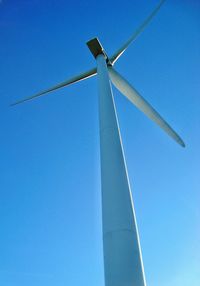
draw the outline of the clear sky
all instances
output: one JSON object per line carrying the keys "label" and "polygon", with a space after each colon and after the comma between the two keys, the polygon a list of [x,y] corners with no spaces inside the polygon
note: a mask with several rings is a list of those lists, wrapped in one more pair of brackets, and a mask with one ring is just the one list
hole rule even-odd
{"label": "clear sky", "polygon": [[[36,100],[11,108],[9,104],[18,99],[23,98],[94,66],[95,62],[84,42],[97,35],[110,56],[131,34],[157,4],[158,0],[110,1],[18,0],[1,0],[0,8],[0,159],[0,286],[69,286],[104,286],[101,229],[100,182],[97,83],[95,77],[71,86]],[[200,0],[168,0],[151,23],[135,42],[129,48],[116,64],[116,69],[129,80],[142,95],[154,106],[182,137],[187,145],[185,149],[180,147],[142,114],[114,88],[114,92],[137,216],[147,282],[147,286],[200,286],[200,209],[200,135],[199,131],[200,121],[200,32]]]}

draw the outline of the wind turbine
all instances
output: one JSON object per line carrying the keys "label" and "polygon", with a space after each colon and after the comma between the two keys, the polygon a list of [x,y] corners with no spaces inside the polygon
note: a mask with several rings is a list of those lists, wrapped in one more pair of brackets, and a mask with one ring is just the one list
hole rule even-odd
{"label": "wind turbine", "polygon": [[150,104],[138,93],[134,87],[113,68],[114,64],[124,52],[127,48],[145,28],[156,14],[166,0],[162,0],[149,16],[142,24],[132,35],[125,44],[110,57],[108,57],[105,51],[97,38],[90,40],[87,44],[97,63],[97,67],[89,70],[59,84],[30,97],[18,101],[11,105],[19,104],[26,101],[31,100],[55,90],[88,78],[97,74],[98,80],[99,102],[100,151],[101,157],[101,180],[102,198],[103,242],[105,281],[105,286],[145,286],[146,284],[136,219],[132,197],[128,176],[116,110],[112,91],[111,82],[115,85],[118,90],[124,95],[139,109],[147,116],[156,123],[181,146],[186,147],[183,141],[178,135]]}

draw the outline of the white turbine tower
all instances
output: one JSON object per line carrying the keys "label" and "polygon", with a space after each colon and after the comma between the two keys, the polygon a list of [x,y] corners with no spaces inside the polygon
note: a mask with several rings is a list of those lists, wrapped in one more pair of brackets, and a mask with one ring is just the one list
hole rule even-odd
{"label": "white turbine tower", "polygon": [[178,135],[170,126],[144,98],[114,69],[113,65],[126,49],[136,38],[143,30],[158,11],[165,1],[161,1],[155,9],[124,45],[112,56],[108,57],[97,38],[90,40],[87,44],[90,50],[96,59],[97,67],[41,92],[28,98],[19,101],[11,105],[15,105],[27,101],[68,85],[88,78],[97,74],[98,80],[99,102],[100,140],[101,168],[102,209],[103,229],[103,242],[104,260],[105,282],[105,286],[144,286],[146,285],[137,226],[132,197],[124,155],[116,111],[112,92],[111,81],[119,90],[123,94],[147,116],[156,123],[174,139],[178,143],[184,147],[184,143]]}

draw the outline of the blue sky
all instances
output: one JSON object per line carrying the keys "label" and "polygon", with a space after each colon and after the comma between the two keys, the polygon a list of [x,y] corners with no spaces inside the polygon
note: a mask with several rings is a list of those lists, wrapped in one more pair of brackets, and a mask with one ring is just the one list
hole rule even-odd
{"label": "blue sky", "polygon": [[[10,108],[9,104],[18,99],[28,96],[68,78],[95,65],[95,61],[84,43],[94,36],[98,36],[108,54],[112,54],[127,38],[155,6],[158,1],[117,1],[47,1],[3,0],[0,4],[0,77],[1,81],[0,96],[0,134],[1,138],[0,159],[0,284],[5,286],[76,285],[104,285],[101,230],[100,185],[97,84],[95,77],[71,86],[34,101]],[[199,196],[200,184],[199,174],[200,166],[200,137],[199,133],[200,117],[200,78],[200,40],[199,36],[200,14],[200,2],[196,0],[169,0],[139,38],[129,48],[116,64],[116,69],[129,80],[142,95],[153,105],[184,139],[187,148],[181,148],[141,113],[114,88],[115,97],[138,222],[147,282],[147,286],[198,286],[200,279],[200,236],[199,229],[200,225]]]}

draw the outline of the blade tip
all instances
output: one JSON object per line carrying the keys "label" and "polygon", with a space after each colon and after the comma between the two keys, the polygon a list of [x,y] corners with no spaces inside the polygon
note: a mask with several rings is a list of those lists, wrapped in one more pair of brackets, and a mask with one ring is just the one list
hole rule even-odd
{"label": "blade tip", "polygon": [[12,107],[17,105],[21,103],[21,101],[17,102],[16,102],[9,104],[9,107]]}
{"label": "blade tip", "polygon": [[185,148],[186,147],[185,143],[181,140],[180,142],[179,140],[179,144],[181,145],[181,147]]}

